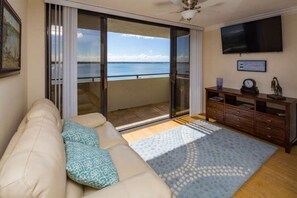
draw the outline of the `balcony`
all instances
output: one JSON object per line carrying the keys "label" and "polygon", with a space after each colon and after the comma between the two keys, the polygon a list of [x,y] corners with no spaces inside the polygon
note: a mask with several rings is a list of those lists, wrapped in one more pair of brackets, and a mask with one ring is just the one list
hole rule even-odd
{"label": "balcony", "polygon": [[[168,117],[169,111],[170,82],[168,73],[160,73],[156,74],[145,74],[133,75],[111,76],[108,77],[108,119],[113,125],[119,129],[126,128],[134,124],[143,124],[144,122],[153,121],[157,119]],[[78,79],[78,114],[84,114],[93,112],[97,112],[100,108],[100,87],[101,85],[100,78],[96,77],[86,77]]]}

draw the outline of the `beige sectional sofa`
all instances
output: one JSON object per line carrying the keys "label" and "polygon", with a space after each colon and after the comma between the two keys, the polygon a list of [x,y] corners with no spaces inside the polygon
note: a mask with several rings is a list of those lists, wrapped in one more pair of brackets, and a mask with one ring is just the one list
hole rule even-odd
{"label": "beige sectional sofa", "polygon": [[0,162],[0,197],[17,198],[23,197],[58,198],[77,198],[81,197],[92,198],[99,197],[139,198],[143,197],[152,198],[157,197],[162,198],[171,197],[170,189],[167,186],[145,162],[132,150],[127,143],[108,121],[99,113],[89,114],[72,118],[75,121],[88,127],[96,128],[100,142],[100,147],[108,149],[119,176],[120,182],[111,186],[99,190],[81,185],[69,179],[65,170],[66,162],[65,149],[61,133],[63,126],[63,122],[54,104],[48,100],[44,99],[40,99],[33,104],[19,126],[17,131],[11,140]]}

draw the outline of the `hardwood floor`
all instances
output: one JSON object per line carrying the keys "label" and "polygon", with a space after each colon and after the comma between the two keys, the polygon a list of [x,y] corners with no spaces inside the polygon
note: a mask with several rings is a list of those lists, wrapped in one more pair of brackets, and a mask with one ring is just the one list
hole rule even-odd
{"label": "hardwood floor", "polygon": [[[295,145],[292,149],[290,154],[285,153],[284,148],[280,147],[272,157],[266,161],[266,162],[235,194],[233,197],[237,198],[256,197],[279,198],[292,198],[297,197],[297,146]],[[204,116],[199,116],[191,117],[187,116],[174,120],[170,120],[155,124],[145,127],[128,131],[122,133],[123,137],[130,143],[146,138],[153,135],[161,133],[167,130],[178,126],[184,123],[200,118],[204,119]],[[238,131],[240,133],[253,138],[258,139],[246,134]]]}

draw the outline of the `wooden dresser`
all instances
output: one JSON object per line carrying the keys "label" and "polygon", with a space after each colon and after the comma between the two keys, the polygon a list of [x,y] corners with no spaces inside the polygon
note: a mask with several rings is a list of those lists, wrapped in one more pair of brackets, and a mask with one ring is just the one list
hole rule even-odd
{"label": "wooden dresser", "polygon": [[296,129],[297,121],[296,113],[297,111],[296,103],[297,105],[297,99],[293,98],[286,98],[286,100],[275,100],[268,98],[266,94],[261,93],[255,96],[255,95],[244,94],[239,90],[227,88],[219,89],[215,87],[206,88],[206,119],[209,120],[209,118],[214,119],[218,122],[229,126],[244,132],[268,141],[285,147],[287,153],[289,153],[293,144],[297,141],[297,131]]}

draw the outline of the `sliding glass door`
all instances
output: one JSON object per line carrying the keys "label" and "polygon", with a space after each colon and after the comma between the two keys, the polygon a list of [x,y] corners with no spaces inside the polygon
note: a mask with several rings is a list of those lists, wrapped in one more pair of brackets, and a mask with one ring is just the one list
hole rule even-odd
{"label": "sliding glass door", "polygon": [[[75,110],[69,116],[79,115],[96,112],[100,112],[117,126],[131,124],[132,121],[141,123],[159,118],[174,117],[189,113],[189,30],[134,20],[114,17],[87,11],[72,9],[71,13],[75,13],[75,17],[66,15],[70,8],[64,8],[53,5],[47,5],[47,27],[48,83],[48,96],[57,106],[61,110],[63,104],[68,104],[67,109]],[[75,46],[73,54],[62,46]],[[64,23],[71,23],[70,27]],[[71,89],[64,85],[71,85]],[[72,68],[72,74],[68,68]],[[66,100],[64,96],[69,96]]]}
{"label": "sliding glass door", "polygon": [[78,113],[79,115],[84,114],[96,112],[104,113],[104,107],[106,106],[104,101],[105,89],[105,68],[105,56],[102,56],[105,47],[101,44],[104,38],[104,28],[102,28],[105,19],[95,14],[90,14],[79,10],[78,15],[77,42],[77,81]]}
{"label": "sliding glass door", "polygon": [[189,86],[190,80],[189,82],[190,76],[190,33],[188,29],[184,29],[172,28],[171,31],[171,109],[170,116],[175,117],[189,113]]}

